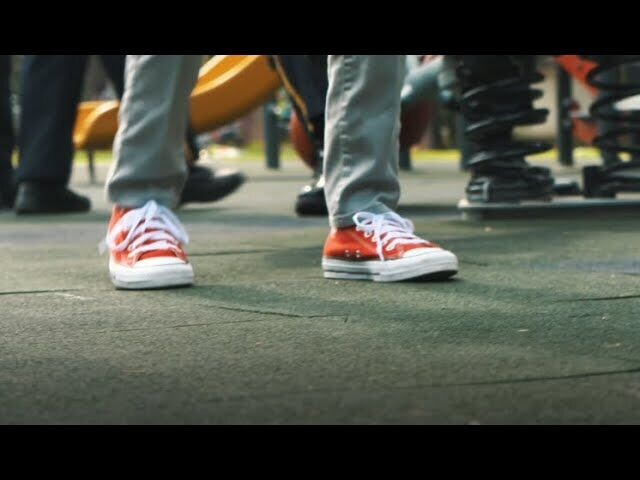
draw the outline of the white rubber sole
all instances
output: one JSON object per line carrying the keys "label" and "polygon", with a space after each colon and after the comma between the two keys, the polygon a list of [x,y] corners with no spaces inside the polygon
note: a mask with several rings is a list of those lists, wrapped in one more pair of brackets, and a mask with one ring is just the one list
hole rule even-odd
{"label": "white rubber sole", "polygon": [[325,278],[356,280],[372,280],[378,282],[392,282],[434,275],[442,279],[455,275],[458,270],[458,258],[451,252],[440,249],[430,251],[417,255],[394,260],[382,261],[378,260],[366,261],[347,261],[323,257],[322,264]]}
{"label": "white rubber sole", "polygon": [[158,264],[130,267],[119,264],[110,259],[109,266],[109,270],[112,283],[119,289],[148,289],[174,287],[192,285],[194,281],[194,274],[191,264],[182,262],[178,263]]}

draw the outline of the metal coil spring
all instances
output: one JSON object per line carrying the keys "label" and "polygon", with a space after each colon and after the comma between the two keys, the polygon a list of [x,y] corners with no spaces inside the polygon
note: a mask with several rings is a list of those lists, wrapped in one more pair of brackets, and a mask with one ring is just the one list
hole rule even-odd
{"label": "metal coil spring", "polygon": [[[599,95],[590,108],[590,114],[599,126],[597,135],[593,142],[594,146],[600,149],[604,162],[604,167],[588,167],[584,168],[585,197],[614,197],[616,193],[627,191],[640,191],[640,177],[628,171],[640,167],[640,92],[640,55],[585,55],[584,58],[595,61],[598,65],[590,71],[586,79],[588,83],[599,90]],[[625,161],[621,156],[627,154],[631,158]]]}
{"label": "metal coil spring", "polygon": [[469,160],[469,165],[478,167],[486,163],[497,165],[501,168],[520,168],[515,165],[511,165],[512,161],[534,154],[549,150],[552,146],[546,142],[536,141],[515,141],[511,138],[514,127],[541,124],[545,122],[549,111],[545,109],[534,109],[532,103],[543,95],[541,90],[531,88],[531,85],[543,81],[543,76],[537,72],[525,72],[520,75],[479,85],[463,93],[460,102],[460,106],[467,123],[465,131],[469,140],[481,147]]}
{"label": "metal coil spring", "polygon": [[531,87],[545,78],[534,69],[534,56],[494,56],[487,58],[460,56],[457,63],[456,72],[462,90],[458,103],[465,122],[465,136],[471,143],[471,151],[467,164],[474,176],[467,189],[467,195],[470,200],[483,202],[532,198],[545,198],[551,195],[553,179],[548,169],[529,165],[525,160],[527,156],[549,150],[552,146],[544,141],[518,141],[513,139],[513,132],[516,127],[541,124],[546,121],[549,111],[543,108],[534,108],[533,102],[542,96],[542,91]]}
{"label": "metal coil spring", "polygon": [[[640,131],[640,108],[629,108],[624,101],[640,95],[640,55],[602,55],[598,56],[583,56],[599,63],[587,76],[587,82],[598,89],[601,93],[591,106],[590,113],[593,118],[607,126],[598,133],[592,144],[606,153],[615,154],[626,153],[636,156],[640,153],[640,145],[637,141],[637,136]],[[613,165],[613,170],[622,167],[629,167],[631,162],[625,162],[625,165]],[[631,68],[636,68],[636,75],[631,74]]]}

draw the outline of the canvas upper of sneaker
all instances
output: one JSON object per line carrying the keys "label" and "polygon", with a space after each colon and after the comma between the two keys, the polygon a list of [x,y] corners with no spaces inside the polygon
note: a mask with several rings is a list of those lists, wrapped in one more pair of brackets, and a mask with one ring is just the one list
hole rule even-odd
{"label": "canvas upper of sneaker", "polygon": [[109,249],[113,260],[119,264],[133,267],[137,264],[157,264],[161,260],[147,261],[151,259],[171,258],[186,262],[187,257],[181,245],[188,244],[189,239],[187,234],[177,217],[167,208],[158,204],[153,200],[146,203],[143,207],[136,209],[127,209],[114,206],[105,243]]}
{"label": "canvas upper of sneaker", "polygon": [[350,227],[332,229],[325,243],[323,257],[355,261],[378,260],[382,261],[398,259],[416,254],[416,249],[440,249],[439,245],[414,235],[414,227],[412,222],[393,212],[378,214],[367,212],[358,212],[353,217],[354,225]]}

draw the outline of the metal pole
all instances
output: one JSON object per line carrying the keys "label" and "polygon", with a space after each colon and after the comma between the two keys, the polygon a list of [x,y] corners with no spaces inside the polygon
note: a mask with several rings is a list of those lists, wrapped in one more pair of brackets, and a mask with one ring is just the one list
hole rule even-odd
{"label": "metal pole", "polygon": [[572,94],[571,77],[562,66],[556,65],[557,80],[556,91],[557,125],[557,138],[559,157],[560,163],[565,166],[571,166],[574,164],[573,151],[574,146],[573,141],[573,128],[571,116]]}
{"label": "metal pole", "polygon": [[412,169],[410,152],[410,148],[401,148],[399,154],[399,168],[404,171],[409,171]]}
{"label": "metal pole", "polygon": [[[604,166],[610,166],[623,161],[617,153],[613,151],[600,150],[600,154]],[[620,82],[621,78],[618,76],[622,73],[618,70],[610,70],[602,73],[600,75],[602,81],[615,84]],[[605,120],[600,120],[596,122],[598,136],[601,135],[610,130],[616,128],[616,122]],[[606,95],[606,93],[599,91],[596,99],[600,99]]]}
{"label": "metal pole", "polygon": [[457,145],[460,151],[460,170],[468,170],[468,163],[471,151],[470,144],[465,134],[466,122],[462,114],[456,112],[456,135]]}
{"label": "metal pole", "polygon": [[441,128],[442,126],[442,110],[439,102],[433,102],[430,121],[430,125],[428,130],[429,136],[429,142],[430,148],[435,149],[440,149],[444,148],[444,143],[443,141]]}
{"label": "metal pole", "polygon": [[87,150],[88,167],[90,184],[95,184],[96,182],[95,168],[94,159],[94,151],[92,150]]}
{"label": "metal pole", "polygon": [[279,155],[280,145],[277,118],[275,111],[275,98],[271,98],[266,101],[263,107],[263,117],[264,137],[266,157],[266,168],[271,169],[278,169],[280,166]]}

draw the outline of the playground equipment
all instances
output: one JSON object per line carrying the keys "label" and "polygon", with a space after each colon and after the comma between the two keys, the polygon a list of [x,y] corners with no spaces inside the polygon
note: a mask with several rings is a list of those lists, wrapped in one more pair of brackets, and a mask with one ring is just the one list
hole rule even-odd
{"label": "playground equipment", "polygon": [[[268,168],[277,168],[279,164],[279,146],[277,130],[277,116],[273,99],[274,92],[281,86],[281,79],[271,67],[265,55],[218,55],[209,60],[200,70],[198,79],[191,96],[190,114],[193,131],[199,133],[214,130],[239,118],[263,104],[265,138],[266,164]],[[442,67],[442,57],[425,63],[410,71],[402,94],[402,119],[400,167],[407,170],[411,168],[409,148],[419,140],[426,128],[429,118],[429,102],[435,99],[439,93],[437,79]],[[79,106],[73,134],[74,147],[78,150],[86,150],[89,160],[90,179],[95,179],[93,156],[95,150],[110,148],[117,131],[119,100],[82,102]],[[295,144],[300,145],[304,138],[296,138]]]}
{"label": "playground equipment", "polygon": [[587,75],[597,65],[593,62],[585,59],[578,55],[557,55],[553,58],[556,63],[556,72],[557,80],[556,89],[557,125],[557,145],[559,156],[558,160],[562,165],[570,166],[574,164],[573,158],[574,138],[579,140],[590,146],[597,135],[597,126],[589,114],[581,112],[580,105],[572,97],[572,78],[578,81],[594,98],[598,93],[597,89],[587,82]]}
{"label": "playground equipment", "polygon": [[[552,148],[547,142],[514,140],[513,131],[516,127],[544,123],[549,111],[532,105],[543,93],[534,86],[544,78],[536,71],[534,55],[506,55],[484,56],[451,55],[432,59],[409,72],[402,94],[401,168],[410,169],[409,147],[419,139],[429,120],[429,101],[455,106],[460,113],[464,134],[460,144],[464,166],[470,170],[472,178],[466,189],[467,198],[459,204],[463,211],[490,209],[504,211],[532,207],[531,202],[538,202],[537,209],[562,207],[581,208],[586,201],[559,204],[558,197],[583,195],[588,199],[611,201],[620,192],[640,192],[640,176],[629,171],[640,166],[640,106],[636,101],[640,96],[640,55],[600,55],[593,56],[559,55],[554,57],[558,65],[559,159],[563,165],[573,165],[573,136],[601,149],[604,165],[585,167],[581,186],[576,182],[556,183],[548,168],[529,165],[526,157]],[[264,113],[267,167],[278,168],[278,147],[277,120],[272,100],[281,80],[264,55],[223,55],[214,57],[201,68],[197,83],[191,95],[191,124],[196,133],[210,131],[233,121],[262,104]],[[85,102],[80,105],[73,137],[76,148],[88,151],[91,160],[93,150],[110,147],[117,130],[118,101]],[[578,79],[596,97],[587,116],[576,113],[577,105],[571,98],[571,76]],[[294,143],[304,159],[309,156],[301,130],[293,128]],[[606,208],[625,203],[605,203]]]}
{"label": "playground equipment", "polygon": [[[271,97],[280,85],[280,79],[274,70],[269,66],[267,58],[262,55],[217,55],[208,61],[200,70],[198,79],[190,98],[190,115],[191,125],[195,133],[210,131],[235,120],[259,106]],[[117,130],[119,102],[115,101],[82,102],[79,107],[73,134],[75,149],[88,151],[90,172],[93,177],[93,150],[110,148]]]}
{"label": "playground equipment", "polygon": [[401,94],[401,128],[399,136],[400,149],[399,156],[399,167],[403,170],[411,170],[410,148],[419,142],[433,117],[434,107],[439,99],[441,91],[438,87],[438,77],[442,71],[443,60],[441,56],[432,56],[424,56],[419,64],[409,70]]}
{"label": "playground equipment", "polygon": [[553,193],[554,180],[549,169],[530,165],[526,160],[527,156],[551,149],[551,144],[539,141],[517,141],[513,139],[513,130],[517,127],[545,123],[549,110],[534,107],[532,103],[543,95],[541,90],[532,88],[532,85],[543,80],[543,76],[535,70],[535,65],[530,56],[509,56],[505,55],[487,56],[450,56],[458,78],[460,95],[458,102],[459,110],[465,120],[465,135],[472,146],[466,163],[471,172],[472,177],[466,189],[467,201],[476,203],[509,202],[528,200],[549,200]]}
{"label": "playground equipment", "polygon": [[[585,198],[614,198],[618,192],[640,192],[640,175],[629,170],[640,168],[640,91],[640,55],[596,55],[586,57],[598,63],[596,67],[589,71],[586,79],[589,84],[598,89],[601,93],[591,106],[590,111],[591,116],[602,125],[593,141],[593,145],[599,148],[603,154],[604,166],[588,166],[583,169],[583,184]],[[631,158],[627,161],[622,158],[625,154]]]}
{"label": "playground equipment", "polygon": [[[570,97],[570,78],[559,69],[559,137],[561,164],[572,165],[573,133],[577,133],[601,150],[603,165],[583,168],[582,187],[576,182],[555,185],[548,169],[527,166],[524,155],[545,151],[549,146],[541,142],[513,142],[510,137],[512,126],[540,123],[546,119],[547,110],[532,108],[532,101],[539,97],[538,92],[524,88],[524,84],[542,80],[528,65],[533,65],[534,56],[492,56],[490,60],[458,57],[455,64],[459,85],[460,110],[467,123],[466,135],[474,150],[469,161],[473,177],[467,189],[467,197],[458,204],[466,217],[483,218],[553,214],[567,212],[574,214],[580,210],[593,214],[597,211],[631,211],[637,214],[640,209],[640,201],[636,199],[615,200],[616,193],[640,191],[640,175],[629,171],[640,167],[640,104],[640,55],[595,55],[587,56],[557,56],[555,60],[597,96],[589,109],[590,119],[570,115],[575,108]],[[563,199],[558,197],[584,195],[583,199]],[[507,61],[520,67],[510,69]]]}
{"label": "playground equipment", "polygon": [[[431,117],[432,110],[431,105],[437,101],[444,102],[448,101],[449,90],[439,89],[438,79],[443,70],[443,60],[442,55],[432,59],[424,58],[421,64],[410,70],[406,78],[401,94],[401,128],[399,141],[400,145],[400,152],[399,165],[402,170],[411,170],[410,148],[419,142],[426,129]],[[311,169],[315,168],[312,142],[294,111],[289,124],[291,142],[299,156]]]}

